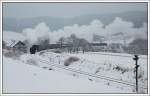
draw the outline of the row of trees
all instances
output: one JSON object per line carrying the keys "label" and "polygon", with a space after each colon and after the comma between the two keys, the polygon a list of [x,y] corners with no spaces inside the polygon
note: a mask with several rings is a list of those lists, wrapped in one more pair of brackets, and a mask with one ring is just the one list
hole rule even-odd
{"label": "row of trees", "polygon": [[125,52],[132,54],[140,54],[147,55],[148,53],[148,40],[146,39],[134,39],[136,40],[132,40],[134,41],[130,43],[129,46],[125,47],[124,48]]}
{"label": "row of trees", "polygon": [[69,35],[71,36],[64,38],[65,37],[61,37],[58,41],[57,44],[60,44],[60,48],[63,48],[63,45],[66,45],[64,44],[68,45],[67,50],[68,48],[68,52],[72,53],[70,52],[76,52],[77,54],[79,50],[82,50],[83,53],[88,50],[89,47],[88,42],[88,41],[82,38],[75,37],[77,36],[74,34]]}

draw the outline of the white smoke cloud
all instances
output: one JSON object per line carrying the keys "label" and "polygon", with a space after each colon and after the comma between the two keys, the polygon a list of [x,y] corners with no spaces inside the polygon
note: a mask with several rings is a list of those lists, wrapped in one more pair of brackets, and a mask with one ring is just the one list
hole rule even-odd
{"label": "white smoke cloud", "polygon": [[147,25],[145,22],[142,27],[138,28],[134,28],[133,26],[135,25],[133,23],[128,21],[124,21],[124,20],[118,17],[116,17],[114,21],[106,26],[104,28],[104,24],[99,20],[94,20],[88,25],[82,25],[80,26],[77,24],[72,25],[68,26],[64,26],[64,28],[53,31],[51,31],[49,27],[44,23],[42,23],[38,24],[35,28],[30,28],[23,30],[23,34],[26,36],[30,43],[34,44],[38,43],[38,38],[45,39],[49,38],[50,39],[50,43],[56,43],[60,37],[68,37],[72,34],[75,34],[77,37],[86,39],[87,40],[90,42],[91,42],[93,38],[93,34],[98,34],[96,35],[104,36],[108,39],[110,40],[112,39],[112,35],[116,33],[123,33],[124,37],[133,38],[147,38]]}
{"label": "white smoke cloud", "polygon": [[40,42],[37,40],[41,39],[39,40],[44,40],[49,39],[49,34],[50,30],[48,26],[44,23],[42,23],[38,24],[35,28],[28,28],[23,30],[23,34],[29,42],[31,44],[37,44]]}
{"label": "white smoke cloud", "polygon": [[[79,26],[78,24],[75,24],[71,26],[66,26],[62,29],[57,30],[52,32],[50,36],[53,40],[54,42],[58,40],[59,39],[56,39],[61,37],[64,36],[62,37],[67,37],[71,35],[71,34],[75,34],[77,37],[87,39],[85,40],[92,41],[93,37],[93,34],[100,33],[98,34],[105,35],[104,29],[103,28],[104,24],[100,23],[102,22],[98,20],[94,20],[88,25],[83,25]],[[58,37],[56,38],[52,38],[54,37]]]}
{"label": "white smoke cloud", "polygon": [[124,37],[139,38],[147,38],[147,26],[145,22],[142,27],[138,28],[134,28],[133,26],[135,25],[131,22],[122,20],[121,18],[117,17],[116,18],[112,23],[107,26],[106,25],[105,31],[109,32],[110,36],[113,34],[117,33],[121,33],[120,32],[124,34]]}
{"label": "white smoke cloud", "polygon": [[[104,24],[99,20],[94,20],[88,25],[83,25],[79,26],[78,24],[75,24],[71,26],[66,26],[62,29],[60,29],[51,33],[50,32],[51,36],[49,37],[55,41],[59,40],[57,39],[59,38],[63,36],[63,37],[67,37],[71,35],[71,34],[75,34],[77,36],[81,38],[83,38],[89,41],[90,42],[91,42],[93,38],[93,34],[96,34],[101,36],[105,36],[106,38],[111,40],[112,39],[112,35],[118,33],[123,33],[123,37],[128,38],[147,38],[147,26],[145,22],[141,28],[134,28],[134,24],[131,22],[122,20],[121,18],[117,17],[116,17],[114,21],[106,26],[104,28]],[[53,37],[57,37],[58,38],[53,38]]]}

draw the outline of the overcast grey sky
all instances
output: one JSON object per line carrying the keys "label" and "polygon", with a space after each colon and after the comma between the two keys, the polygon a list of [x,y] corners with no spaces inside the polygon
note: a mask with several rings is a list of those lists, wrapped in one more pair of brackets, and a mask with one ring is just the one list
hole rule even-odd
{"label": "overcast grey sky", "polygon": [[147,3],[3,3],[3,16],[6,17],[13,17],[20,18],[29,17],[46,16],[63,17],[71,17],[90,14],[95,14],[112,13],[120,12],[131,11],[147,11]]}

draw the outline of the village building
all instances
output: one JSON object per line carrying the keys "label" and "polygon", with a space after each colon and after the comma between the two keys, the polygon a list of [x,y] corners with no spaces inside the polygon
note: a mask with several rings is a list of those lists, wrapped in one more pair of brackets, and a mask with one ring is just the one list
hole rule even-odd
{"label": "village building", "polygon": [[13,47],[13,49],[21,51],[26,53],[27,51],[27,46],[25,45],[26,44],[20,41],[19,41],[11,47]]}
{"label": "village building", "polygon": [[94,52],[99,51],[107,51],[107,43],[89,43],[89,44],[91,48],[90,47],[91,51],[96,51]]}
{"label": "village building", "polygon": [[27,51],[27,47],[25,43],[21,41],[12,41],[14,42],[6,43],[5,49],[6,47],[7,50],[11,50],[15,51],[18,50],[16,51],[21,51],[26,53]]}

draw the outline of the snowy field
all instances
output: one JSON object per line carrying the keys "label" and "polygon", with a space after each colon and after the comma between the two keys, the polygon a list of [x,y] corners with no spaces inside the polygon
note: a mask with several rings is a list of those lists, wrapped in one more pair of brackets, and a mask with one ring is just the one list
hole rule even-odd
{"label": "snowy field", "polygon": [[[59,72],[53,71],[43,70],[43,69],[28,65],[24,64],[23,63],[16,60],[9,59],[4,58],[4,62],[7,62],[5,66],[4,67],[4,89],[3,91],[7,93],[7,92],[10,93],[98,93],[117,92],[122,90],[115,88],[112,86],[108,86],[102,83],[91,82],[88,80],[70,76]],[[6,69],[5,67],[6,67],[8,68]],[[124,92],[126,91],[121,91]]]}
{"label": "snowy field", "polygon": [[[132,60],[133,56],[128,54],[110,53],[96,52],[88,52],[84,54],[82,53],[54,53],[49,50],[45,50],[47,51],[42,51],[35,54],[24,54],[16,58],[10,58],[3,56],[3,92],[6,93],[135,93],[135,72],[134,74],[135,61]],[[147,93],[147,56],[142,55],[144,56],[140,56],[139,62],[138,64],[140,65],[139,70],[139,93]],[[71,56],[79,58],[79,60],[70,64],[69,66],[65,66],[64,64],[68,58],[73,57]]]}

